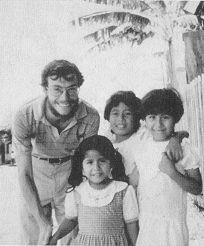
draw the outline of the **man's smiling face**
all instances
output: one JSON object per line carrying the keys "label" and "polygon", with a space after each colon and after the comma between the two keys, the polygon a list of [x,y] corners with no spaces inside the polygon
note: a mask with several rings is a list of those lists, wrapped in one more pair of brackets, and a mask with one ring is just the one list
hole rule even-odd
{"label": "man's smiling face", "polygon": [[70,79],[69,77],[67,81],[62,77],[55,79],[51,76],[47,78],[48,84],[48,85],[45,91],[48,98],[49,104],[52,108],[52,110],[56,111],[58,114],[64,116],[69,115],[72,110],[78,103],[78,85],[76,77],[71,74],[70,75]]}

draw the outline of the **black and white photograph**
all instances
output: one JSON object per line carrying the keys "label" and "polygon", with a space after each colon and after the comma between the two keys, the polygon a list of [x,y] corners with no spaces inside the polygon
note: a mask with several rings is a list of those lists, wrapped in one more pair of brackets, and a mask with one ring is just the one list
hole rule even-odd
{"label": "black and white photograph", "polygon": [[0,245],[61,245],[84,246],[204,246],[204,241],[204,85],[204,1],[185,1],[167,0],[161,1],[139,0],[0,0],[0,171]]}

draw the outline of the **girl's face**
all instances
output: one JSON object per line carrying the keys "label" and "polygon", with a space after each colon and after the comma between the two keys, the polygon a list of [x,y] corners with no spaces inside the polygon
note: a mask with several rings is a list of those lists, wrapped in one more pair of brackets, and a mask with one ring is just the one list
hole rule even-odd
{"label": "girl's face", "polygon": [[174,130],[175,122],[173,117],[169,115],[165,114],[151,114],[146,116],[145,120],[147,128],[149,129],[153,137],[154,141],[165,141],[169,139]]}
{"label": "girl's face", "polygon": [[112,108],[110,112],[109,123],[110,121],[110,126],[111,130],[115,133],[117,139],[117,137],[127,138],[132,135],[133,131],[133,115],[130,109],[127,105],[122,102],[120,102],[118,106]]}
{"label": "girl's face", "polygon": [[92,188],[97,189],[102,189],[106,187],[110,180],[111,172],[111,168],[110,161],[108,160],[96,150],[91,150],[87,151],[84,157],[84,159],[82,163],[83,169],[83,175],[86,176]]}

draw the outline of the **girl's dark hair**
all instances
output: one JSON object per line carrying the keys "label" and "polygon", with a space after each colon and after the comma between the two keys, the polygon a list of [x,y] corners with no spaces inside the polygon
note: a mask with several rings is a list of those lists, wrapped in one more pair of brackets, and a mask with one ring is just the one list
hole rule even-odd
{"label": "girl's dark hair", "polygon": [[117,106],[122,102],[129,107],[133,115],[133,131],[135,132],[139,129],[140,125],[141,113],[141,100],[138,98],[136,96],[133,91],[119,91],[115,93],[107,100],[104,112],[104,119],[109,121],[110,115],[112,108]]}
{"label": "girl's dark hair", "polygon": [[72,159],[72,168],[71,173],[68,180],[69,183],[73,188],[77,186],[83,181],[83,177],[82,170],[83,168],[82,163],[84,159],[84,157],[87,151],[91,150],[95,150],[97,151],[107,159],[109,160],[111,164],[112,172],[111,172],[113,180],[128,182],[128,178],[125,174],[125,169],[122,161],[122,157],[119,152],[115,150],[110,140],[103,136],[99,135],[94,135],[92,136],[87,138],[82,141],[76,150]]}
{"label": "girl's dark hair", "polygon": [[81,73],[76,65],[65,60],[54,60],[46,65],[42,72],[41,77],[41,86],[43,87],[47,87],[48,83],[47,78],[54,73],[59,77],[63,77],[66,81],[66,75],[73,74],[75,74],[77,78],[78,86],[79,87],[83,84],[84,80],[84,79]]}
{"label": "girl's dark hair", "polygon": [[143,97],[142,102],[142,117],[144,120],[146,116],[150,114],[160,114],[162,113],[170,115],[174,118],[176,124],[179,120],[180,120],[184,112],[183,104],[179,93],[176,89],[172,88],[164,88],[162,89],[156,89],[149,92]]}

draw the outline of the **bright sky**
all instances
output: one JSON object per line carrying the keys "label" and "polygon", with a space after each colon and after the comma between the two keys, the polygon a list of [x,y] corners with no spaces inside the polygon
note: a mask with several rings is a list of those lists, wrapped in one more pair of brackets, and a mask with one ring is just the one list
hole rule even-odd
{"label": "bright sky", "polygon": [[41,93],[40,80],[41,69],[49,62],[54,59],[67,59],[77,64],[85,77],[85,82],[80,91],[80,95],[99,110],[102,115],[105,102],[110,95],[117,90],[133,90],[140,98],[147,90],[163,86],[164,81],[166,81],[166,65],[163,57],[156,57],[150,56],[150,51],[158,46],[158,40],[148,40],[143,43],[141,47],[134,47],[132,48],[128,45],[119,46],[101,53],[86,54],[83,44],[80,40],[80,33],[69,24],[71,20],[91,12],[97,11],[102,7],[74,0],[37,0],[33,1],[25,0],[0,0],[0,48],[1,52],[0,67],[0,82],[1,86],[0,95],[0,126],[10,125],[12,114],[23,102],[35,97]]}

